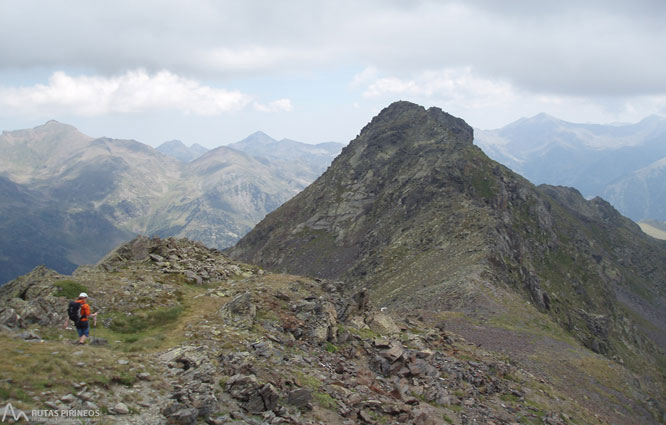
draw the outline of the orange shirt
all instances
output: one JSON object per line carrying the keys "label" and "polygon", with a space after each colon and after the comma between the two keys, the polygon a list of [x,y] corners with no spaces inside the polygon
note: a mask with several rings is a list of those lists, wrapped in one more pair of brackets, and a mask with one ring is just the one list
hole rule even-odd
{"label": "orange shirt", "polygon": [[75,301],[81,304],[80,313],[81,317],[81,321],[88,321],[88,317],[90,316],[91,312],[90,307],[85,301],[81,299],[78,299]]}

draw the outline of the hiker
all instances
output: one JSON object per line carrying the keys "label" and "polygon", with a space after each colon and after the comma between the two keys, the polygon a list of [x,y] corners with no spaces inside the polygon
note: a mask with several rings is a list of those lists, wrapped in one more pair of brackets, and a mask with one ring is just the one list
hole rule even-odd
{"label": "hiker", "polygon": [[96,326],[96,322],[97,312],[91,314],[90,307],[87,303],[88,294],[82,292],[75,301],[70,301],[68,308],[68,316],[64,325],[65,330],[67,328],[70,320],[74,321],[79,337],[77,344],[85,344],[86,339],[89,335],[89,317],[93,317],[94,321],[93,325]]}

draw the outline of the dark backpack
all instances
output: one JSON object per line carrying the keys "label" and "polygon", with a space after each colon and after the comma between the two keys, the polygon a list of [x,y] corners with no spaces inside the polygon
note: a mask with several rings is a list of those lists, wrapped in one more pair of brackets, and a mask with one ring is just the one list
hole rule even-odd
{"label": "dark backpack", "polygon": [[81,306],[82,304],[75,301],[70,301],[68,307],[68,313],[69,319],[73,321],[75,324],[79,322],[81,318]]}

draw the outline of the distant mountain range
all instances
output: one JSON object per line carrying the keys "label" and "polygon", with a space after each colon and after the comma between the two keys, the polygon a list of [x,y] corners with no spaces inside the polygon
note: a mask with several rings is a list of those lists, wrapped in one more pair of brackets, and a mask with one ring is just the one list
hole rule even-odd
{"label": "distant mountain range", "polygon": [[666,119],[656,116],[651,116],[635,124],[602,125],[569,123],[545,114],[540,114],[530,118],[524,118],[497,130],[475,130],[475,142],[492,158],[521,174],[536,184],[544,183],[576,187],[587,198],[600,196],[609,201],[623,214],[637,221],[648,219],[666,220],[666,145]]}
{"label": "distant mountain range", "polygon": [[[271,145],[256,149],[256,155],[224,146],[205,152],[196,159],[188,159],[205,149],[196,145],[188,147],[177,141],[167,142],[160,147],[166,154],[136,141],[88,137],[69,125],[51,121],[33,129],[3,132],[0,140],[0,284],[43,264],[67,274],[78,265],[95,262],[113,247],[137,234],[186,237],[198,240],[211,247],[224,248],[234,243],[265,215],[296,194],[314,179],[341,148],[341,144],[326,144],[328,150],[289,140],[292,149],[283,152],[280,160],[259,155]],[[252,136],[238,144],[248,150],[253,150]]]}
{"label": "distant mountain range", "polygon": [[[323,172],[342,149],[343,145],[336,142],[329,142],[317,144],[308,144],[288,139],[276,140],[261,131],[257,131],[241,141],[227,145],[227,147],[243,152],[256,158],[261,158],[272,163],[280,163],[291,168],[298,167],[301,174],[308,175],[313,180]],[[191,162],[203,155],[210,150],[196,143],[189,147],[179,140],[171,140],[160,145],[155,149],[168,156],[183,162]]]}
{"label": "distant mountain range", "polygon": [[198,158],[210,150],[196,143],[193,144],[189,147],[179,140],[172,140],[163,143],[155,149],[166,155],[184,162],[189,162]]}
{"label": "distant mountain range", "polygon": [[288,139],[276,140],[262,132],[255,132],[244,140],[228,145],[228,147],[241,151],[258,158],[263,158],[274,164],[293,169],[298,169],[298,173],[303,176],[308,175],[311,182],[324,172],[333,160],[340,152],[344,145],[336,142],[329,142],[317,144],[307,144]]}

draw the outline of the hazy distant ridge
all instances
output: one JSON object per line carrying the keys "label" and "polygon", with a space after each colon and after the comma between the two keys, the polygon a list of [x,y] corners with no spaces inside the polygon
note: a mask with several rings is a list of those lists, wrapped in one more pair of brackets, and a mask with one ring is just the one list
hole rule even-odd
{"label": "hazy distant ridge", "polygon": [[[79,264],[94,263],[111,248],[137,234],[186,237],[201,241],[210,247],[223,248],[234,243],[268,213],[296,194],[317,177],[343,145],[325,148],[292,141],[269,142],[276,144],[265,152],[250,137],[239,143],[238,147],[254,153],[250,154],[225,146],[210,150],[195,144],[189,147],[177,140],[166,142],[156,149],[136,141],[88,137],[69,125],[50,120],[44,125],[31,129],[4,132],[0,137],[0,229],[4,237],[0,242],[0,284],[43,264],[67,274]],[[290,149],[281,148],[289,143]]]}
{"label": "hazy distant ridge", "polygon": [[578,189],[587,197],[600,196],[612,203],[621,213],[635,220],[650,219],[666,220],[666,134],[666,119],[652,115],[635,124],[609,125],[570,123],[545,114],[540,114],[530,118],[524,118],[497,130],[475,130],[475,142],[492,158],[508,166],[537,184],[543,183],[570,186]]}

